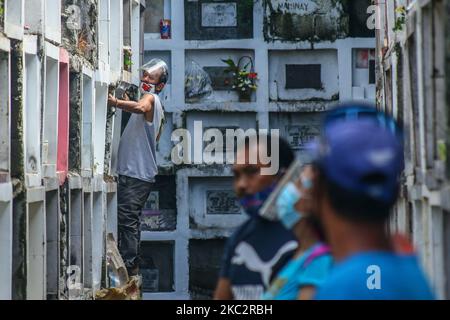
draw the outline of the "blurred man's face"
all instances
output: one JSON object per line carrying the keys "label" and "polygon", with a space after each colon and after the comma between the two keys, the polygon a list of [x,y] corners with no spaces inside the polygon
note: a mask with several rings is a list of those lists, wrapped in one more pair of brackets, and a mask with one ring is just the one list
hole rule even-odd
{"label": "blurred man's face", "polygon": [[261,175],[261,168],[270,166],[268,165],[262,165],[259,160],[259,157],[256,164],[251,164],[249,160],[258,155],[258,144],[254,144],[247,147],[244,147],[237,151],[237,164],[233,165],[234,179],[234,186],[237,197],[240,198],[246,196],[255,194],[267,188],[271,185],[278,179],[276,175]]}
{"label": "blurred man's face", "polygon": [[154,86],[156,91],[159,92],[164,88],[164,84],[159,82],[162,75],[162,70],[159,69],[149,73],[145,71],[144,71],[142,76],[141,81],[146,83],[147,84]]}

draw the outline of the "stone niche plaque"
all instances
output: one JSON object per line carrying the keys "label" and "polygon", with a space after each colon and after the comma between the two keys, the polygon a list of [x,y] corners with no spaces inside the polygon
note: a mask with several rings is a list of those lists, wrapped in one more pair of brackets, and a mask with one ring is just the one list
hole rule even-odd
{"label": "stone niche plaque", "polygon": [[240,208],[237,199],[233,190],[206,190],[206,214],[211,215],[221,215],[240,214]]}
{"label": "stone niche plaque", "polygon": [[199,0],[195,1],[189,0],[185,0],[185,36],[186,40],[211,40],[234,39],[244,39],[253,37],[253,0],[242,0],[236,1],[226,0],[222,1],[204,0]]}
{"label": "stone niche plaque", "polygon": [[311,142],[315,137],[319,136],[320,132],[320,127],[318,124],[302,125],[298,125],[292,124],[285,127],[286,136],[287,140],[291,147],[295,150],[304,150],[309,142]]}
{"label": "stone niche plaque", "polygon": [[322,89],[321,72],[321,64],[299,65],[295,65],[288,64],[286,67],[286,89]]}
{"label": "stone niche plaque", "polygon": [[321,125],[322,113],[310,112],[303,113],[301,112],[287,112],[285,113],[270,113],[269,121],[270,121],[270,129],[279,129],[281,137],[283,137],[296,152],[299,159],[303,162],[308,162],[308,154],[305,149],[308,143],[316,137],[320,135],[321,131]]}
{"label": "stone niche plaque", "polygon": [[227,67],[217,67],[215,66],[211,67],[206,67],[202,68],[208,73],[212,82],[212,87],[214,90],[223,91],[227,91],[232,90],[233,80],[231,73],[225,71],[229,68]]}
{"label": "stone niche plaque", "polygon": [[215,27],[219,28],[224,27],[237,27],[237,3],[202,3],[201,10],[202,23],[201,24],[202,27]]}
{"label": "stone niche plaque", "polygon": [[264,34],[266,41],[282,40],[283,41],[310,41],[315,42],[325,40],[329,40],[333,41],[340,38],[344,38],[348,36],[349,22],[349,16],[347,10],[347,2],[339,0],[264,0]]}

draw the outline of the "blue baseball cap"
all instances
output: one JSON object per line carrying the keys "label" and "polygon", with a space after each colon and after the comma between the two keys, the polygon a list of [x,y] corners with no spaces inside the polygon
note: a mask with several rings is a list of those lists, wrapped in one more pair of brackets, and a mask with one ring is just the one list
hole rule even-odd
{"label": "blue baseball cap", "polygon": [[332,111],[325,117],[322,136],[310,144],[308,148],[314,162],[318,165],[329,180],[343,189],[359,194],[363,194],[373,199],[386,204],[392,204],[396,199],[399,186],[399,179],[404,167],[404,161],[402,135],[392,118],[374,108],[358,105],[347,105]]}

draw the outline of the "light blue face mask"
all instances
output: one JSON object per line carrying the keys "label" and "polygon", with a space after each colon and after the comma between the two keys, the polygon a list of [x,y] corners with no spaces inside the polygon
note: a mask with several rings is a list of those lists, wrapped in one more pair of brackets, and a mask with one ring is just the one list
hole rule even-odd
{"label": "light blue face mask", "polygon": [[[277,207],[277,214],[279,219],[284,226],[288,229],[292,229],[301,219],[303,215],[295,209],[296,203],[301,199],[302,195],[293,182],[287,184],[282,190],[278,198],[276,203]],[[302,184],[305,189],[310,189],[312,186],[312,181],[306,178],[302,178]]]}
{"label": "light blue face mask", "polygon": [[277,210],[277,214],[280,221],[287,229],[292,229],[300,220],[302,216],[300,212],[295,209],[295,205],[301,198],[301,193],[297,188],[294,183],[290,182],[284,187],[280,193],[276,202]]}

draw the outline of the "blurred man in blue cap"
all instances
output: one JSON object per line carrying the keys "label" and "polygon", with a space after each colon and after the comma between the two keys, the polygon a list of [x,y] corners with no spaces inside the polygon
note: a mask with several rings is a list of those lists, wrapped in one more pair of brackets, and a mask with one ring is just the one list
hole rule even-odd
{"label": "blurred man in blue cap", "polygon": [[376,299],[388,300],[395,299],[433,299],[432,293],[415,255],[397,253],[386,228],[390,212],[396,201],[399,189],[399,181],[403,168],[404,161],[403,156],[402,135],[393,119],[371,107],[356,104],[342,106],[332,111],[325,117],[322,137],[310,147],[315,173],[312,195],[314,199],[313,211],[319,218],[322,223],[335,260],[335,265],[330,275],[319,289],[315,298],[320,300],[339,299],[337,300],[355,299],[359,300]]}

